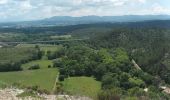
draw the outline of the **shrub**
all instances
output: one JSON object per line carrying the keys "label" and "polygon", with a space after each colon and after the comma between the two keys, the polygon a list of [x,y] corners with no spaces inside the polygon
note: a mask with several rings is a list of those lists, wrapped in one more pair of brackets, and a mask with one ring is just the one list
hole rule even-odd
{"label": "shrub", "polygon": [[97,96],[97,99],[100,100],[120,100],[121,90],[122,89],[116,88],[109,90],[104,90],[99,92]]}
{"label": "shrub", "polygon": [[21,65],[21,63],[13,62],[5,63],[1,63],[0,61],[0,72],[4,72],[13,71],[21,71],[22,70]]}
{"label": "shrub", "polygon": [[143,89],[138,87],[134,87],[130,89],[128,89],[128,94],[131,96],[137,96],[138,97],[145,96],[145,93]]}
{"label": "shrub", "polygon": [[51,68],[53,66],[49,65],[48,64],[48,68]]}
{"label": "shrub", "polygon": [[59,82],[56,83],[56,88],[54,92],[56,94],[62,94],[64,92],[63,88],[63,84]]}
{"label": "shrub", "polygon": [[64,81],[65,77],[65,75],[60,75],[59,77],[59,81]]}
{"label": "shrub", "polygon": [[40,67],[37,63],[36,65],[33,65],[28,68],[30,70],[40,69]]}
{"label": "shrub", "polygon": [[45,94],[43,93],[47,94],[50,94],[50,92],[45,89],[37,89],[37,92],[41,94]]}

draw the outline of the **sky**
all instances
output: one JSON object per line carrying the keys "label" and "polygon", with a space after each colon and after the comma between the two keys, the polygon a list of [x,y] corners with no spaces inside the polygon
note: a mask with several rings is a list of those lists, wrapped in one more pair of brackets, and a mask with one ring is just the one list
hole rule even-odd
{"label": "sky", "polygon": [[166,14],[170,15],[170,0],[0,0],[0,22],[15,21],[21,21],[34,20],[52,17],[53,16],[76,16],[74,17],[81,16],[87,16],[91,15],[104,16],[110,16],[131,15],[155,15]]}

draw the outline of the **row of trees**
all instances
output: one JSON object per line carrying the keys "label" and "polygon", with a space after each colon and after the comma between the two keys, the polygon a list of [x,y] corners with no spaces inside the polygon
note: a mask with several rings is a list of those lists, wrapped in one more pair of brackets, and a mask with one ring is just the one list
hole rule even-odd
{"label": "row of trees", "polygon": [[7,63],[0,63],[0,71],[2,72],[13,71],[17,71],[22,70],[21,65],[21,63],[14,62],[11,62]]}
{"label": "row of trees", "polygon": [[0,51],[1,53],[5,53],[6,54],[1,54],[0,62],[0,72],[14,71],[18,71],[22,70],[22,69],[21,65],[30,61],[33,60],[41,59],[42,55],[43,55],[43,53],[37,45],[35,48],[21,48],[23,47],[19,48],[4,48],[0,49]]}

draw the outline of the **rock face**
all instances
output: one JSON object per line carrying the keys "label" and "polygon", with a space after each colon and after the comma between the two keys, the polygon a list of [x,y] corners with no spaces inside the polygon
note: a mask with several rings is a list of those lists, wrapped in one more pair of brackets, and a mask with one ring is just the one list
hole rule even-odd
{"label": "rock face", "polygon": [[160,89],[162,89],[163,92],[169,94],[170,94],[170,87],[165,86],[161,86]]}
{"label": "rock face", "polygon": [[17,89],[13,89],[5,88],[7,89],[0,90],[0,100],[19,100],[19,98],[17,98],[17,95],[22,93],[25,91]]}
{"label": "rock face", "polygon": [[12,88],[7,88],[5,89],[1,89],[0,92],[0,100],[92,100],[91,98],[79,96],[62,95],[45,95],[47,94],[37,95],[41,98],[27,97],[21,98],[16,96],[24,92],[24,90]]}
{"label": "rock face", "polygon": [[76,96],[63,95],[59,95],[55,98],[58,100],[62,100],[60,99],[65,100],[92,100],[92,99],[88,97]]}

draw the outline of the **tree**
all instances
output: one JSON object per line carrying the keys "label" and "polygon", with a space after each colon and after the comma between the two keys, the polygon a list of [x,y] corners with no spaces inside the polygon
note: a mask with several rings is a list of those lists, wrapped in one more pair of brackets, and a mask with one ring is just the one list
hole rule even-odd
{"label": "tree", "polygon": [[99,92],[97,98],[98,96],[98,100],[120,100],[120,95],[122,94],[122,90],[119,88],[116,88],[112,89],[104,90]]}
{"label": "tree", "polygon": [[106,73],[102,78],[102,82],[101,80],[102,84],[102,88],[105,89],[111,89],[117,87],[121,86],[120,85],[119,80],[117,78],[116,74],[110,73]]}
{"label": "tree", "polygon": [[106,64],[109,63],[113,62],[113,59],[109,52],[105,49],[100,49],[98,52],[99,57],[103,60],[101,61]]}
{"label": "tree", "polygon": [[129,89],[130,88],[130,84],[128,80],[130,77],[130,75],[128,73],[122,72],[120,76],[119,74],[120,87],[124,88],[125,89]]}
{"label": "tree", "polygon": [[58,59],[53,60],[53,67],[64,68],[63,59],[62,58],[58,58]]}
{"label": "tree", "polygon": [[145,86],[145,84],[143,80],[139,79],[136,77],[132,78],[129,78],[128,80],[130,84],[131,87],[139,87],[144,88]]}
{"label": "tree", "polygon": [[31,70],[40,69],[40,66],[37,64],[31,66],[27,69]]}
{"label": "tree", "polygon": [[138,97],[145,96],[145,94],[144,90],[138,87],[134,87],[130,89],[128,89],[128,94],[131,96],[137,96]]}
{"label": "tree", "polygon": [[95,76],[97,80],[101,80],[102,77],[107,71],[105,64],[102,64],[98,65],[95,69],[95,71],[94,76]]}

